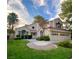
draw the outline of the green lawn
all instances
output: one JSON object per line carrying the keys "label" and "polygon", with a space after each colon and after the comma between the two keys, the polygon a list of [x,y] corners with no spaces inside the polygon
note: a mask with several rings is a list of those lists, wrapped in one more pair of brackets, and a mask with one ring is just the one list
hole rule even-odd
{"label": "green lawn", "polygon": [[7,50],[7,59],[70,59],[72,53],[70,52],[72,52],[70,48],[67,48],[59,47],[55,49],[53,49],[49,51],[41,51],[28,48],[26,45],[28,42],[29,41],[21,40],[9,40],[8,39],[7,44],[8,42],[7,47],[8,45]]}

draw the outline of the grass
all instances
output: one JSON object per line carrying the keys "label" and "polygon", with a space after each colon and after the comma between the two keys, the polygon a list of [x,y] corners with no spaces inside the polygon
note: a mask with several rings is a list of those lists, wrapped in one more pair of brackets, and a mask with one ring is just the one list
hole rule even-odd
{"label": "grass", "polygon": [[49,51],[41,51],[32,49],[26,46],[26,44],[29,42],[25,40],[8,40],[7,43],[7,47],[8,45],[7,50],[7,59],[70,59],[72,53],[70,52],[72,52],[70,48],[59,47],[55,49],[53,49]]}

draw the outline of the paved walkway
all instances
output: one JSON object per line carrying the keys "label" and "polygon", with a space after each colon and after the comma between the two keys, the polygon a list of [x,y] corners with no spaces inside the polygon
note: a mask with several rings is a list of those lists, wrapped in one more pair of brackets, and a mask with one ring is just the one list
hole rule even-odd
{"label": "paved walkway", "polygon": [[38,50],[49,50],[53,48],[57,48],[57,45],[53,44],[56,42],[48,41],[43,41],[45,42],[41,41],[37,41],[36,39],[28,39],[28,41],[31,41],[26,45],[30,48],[32,48]]}
{"label": "paved walkway", "polygon": [[[25,39],[31,42],[36,42],[38,40],[34,39]],[[54,44],[58,42],[55,41],[49,41]]]}

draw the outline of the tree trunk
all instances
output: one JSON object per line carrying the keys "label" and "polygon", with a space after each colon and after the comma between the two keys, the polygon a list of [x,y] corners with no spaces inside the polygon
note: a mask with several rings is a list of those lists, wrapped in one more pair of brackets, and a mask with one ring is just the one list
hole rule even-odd
{"label": "tree trunk", "polygon": [[14,27],[12,23],[12,30],[14,30]]}
{"label": "tree trunk", "polygon": [[[10,39],[14,39],[14,35],[15,37],[14,33],[10,33]],[[14,31],[14,27],[12,23],[12,28],[11,26],[12,31]]]}

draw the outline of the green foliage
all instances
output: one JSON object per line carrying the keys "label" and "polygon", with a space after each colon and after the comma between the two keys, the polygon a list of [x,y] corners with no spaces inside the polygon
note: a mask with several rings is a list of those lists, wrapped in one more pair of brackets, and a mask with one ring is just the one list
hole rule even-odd
{"label": "green foliage", "polygon": [[20,38],[20,35],[16,35],[17,38]]}
{"label": "green foliage", "polygon": [[67,29],[72,30],[72,0],[65,0],[61,5],[62,14],[61,12],[59,15],[61,18],[66,20],[65,24]]}
{"label": "green foliage", "polygon": [[13,40],[15,32],[15,31],[11,29],[7,29],[7,39],[11,39],[12,38]]}
{"label": "green foliage", "polygon": [[11,29],[7,29],[7,32],[8,34],[15,33],[15,31]]}
{"label": "green foliage", "polygon": [[11,26],[12,31],[14,27],[14,23],[15,25],[18,21],[18,16],[14,13],[9,13],[8,17],[7,15],[7,21],[10,28]]}
{"label": "green foliage", "polygon": [[26,37],[23,35],[21,35],[21,39],[24,39]]}
{"label": "green foliage", "polygon": [[21,39],[20,35],[16,35],[15,41],[16,40],[21,40]]}
{"label": "green foliage", "polygon": [[68,48],[72,48],[72,43],[68,40],[65,41],[57,43],[58,45],[64,47]]}
{"label": "green foliage", "polygon": [[16,35],[16,39],[31,39],[32,37],[32,35]]}
{"label": "green foliage", "polygon": [[40,36],[42,37],[39,37],[35,40],[44,41],[49,41],[50,40],[49,36]]}
{"label": "green foliage", "polygon": [[[39,16],[35,16],[34,18],[40,20],[44,20],[44,18],[42,16],[38,15]],[[36,21],[37,21],[37,20],[36,19]]]}
{"label": "green foliage", "polygon": [[24,35],[25,37],[25,39],[31,39],[32,37],[32,35]]}
{"label": "green foliage", "polygon": [[[68,18],[72,17],[69,15],[72,15],[72,0],[66,0],[61,4],[62,6],[61,7],[62,13],[64,17],[68,17]],[[70,16],[71,17],[69,17],[69,16]]]}
{"label": "green foliage", "polygon": [[71,57],[72,53],[70,52],[72,52],[71,49],[71,48],[58,47],[58,48],[47,51],[44,51],[36,50],[29,48],[26,44],[29,42],[26,40],[8,40],[7,43],[7,59],[71,59]]}
{"label": "green foliage", "polygon": [[39,15],[34,17],[35,18],[34,23],[38,23],[39,25],[43,27],[47,22],[45,20],[42,16]]}
{"label": "green foliage", "polygon": [[16,14],[14,13],[10,13],[7,18],[7,19],[9,23],[9,25],[14,24],[15,24],[16,20],[17,21],[19,20],[16,18],[18,18]]}
{"label": "green foliage", "polygon": [[27,40],[28,36],[29,35],[24,35]]}

